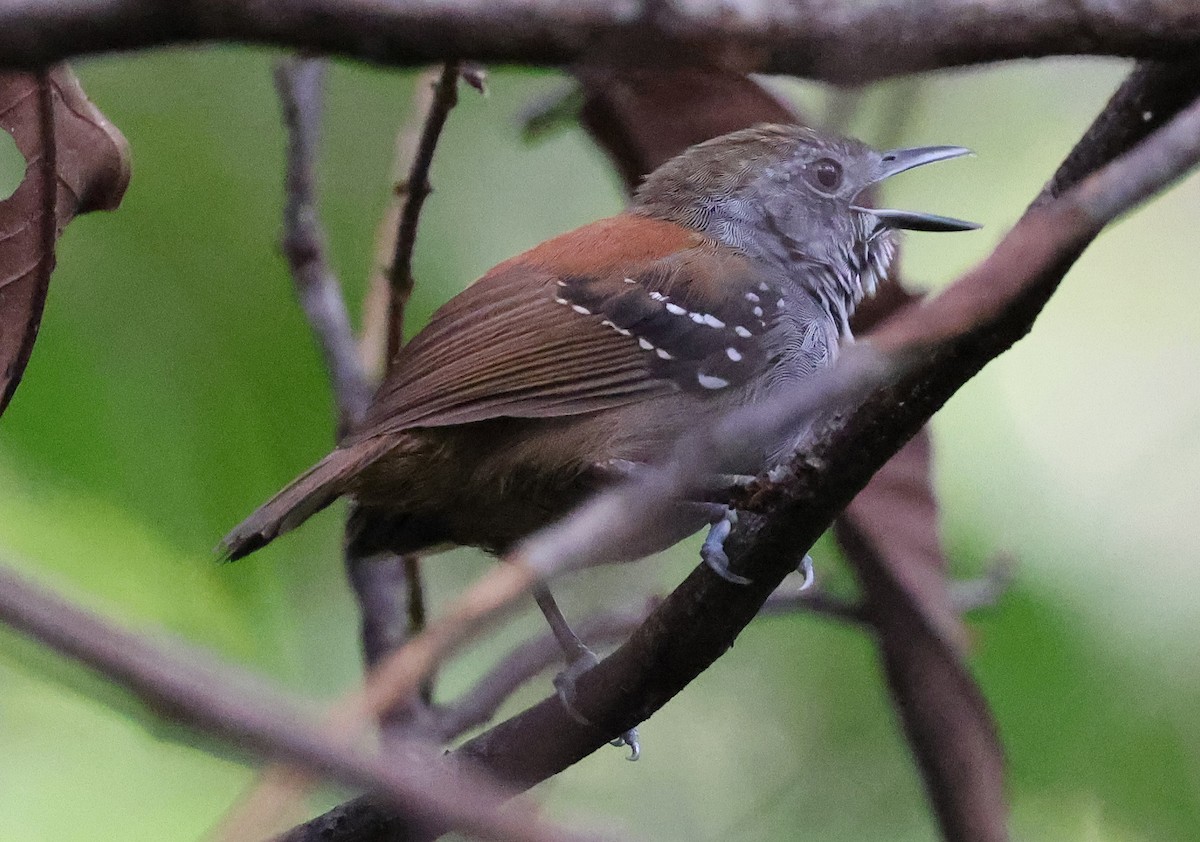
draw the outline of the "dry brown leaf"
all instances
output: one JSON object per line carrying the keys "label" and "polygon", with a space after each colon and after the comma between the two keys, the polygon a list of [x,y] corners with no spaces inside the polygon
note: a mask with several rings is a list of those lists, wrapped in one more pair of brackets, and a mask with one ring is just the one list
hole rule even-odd
{"label": "dry brown leaf", "polygon": [[[979,842],[1007,842],[1008,809],[1005,798],[1005,756],[987,701],[946,635],[936,630],[941,612],[931,609],[931,594],[945,588],[932,572],[932,559],[941,554],[927,545],[919,525],[909,530],[897,524],[913,507],[895,505],[889,490],[881,489],[879,500],[890,501],[885,516],[861,519],[852,511],[837,524],[838,537],[862,585],[867,619],[876,634],[888,687],[919,767],[945,839]],[[917,453],[907,458],[914,467],[921,465]],[[904,554],[895,551],[896,533]]]}
{"label": "dry brown leaf", "polygon": [[948,588],[947,567],[939,536],[937,504],[929,475],[932,461],[930,438],[927,429],[923,429],[878,472],[841,515],[835,526],[835,535],[852,564],[862,564],[863,560],[854,558],[852,543],[844,540],[846,526],[850,526],[864,534],[875,549],[877,559],[888,567],[884,573],[893,586],[902,589],[931,631],[959,656],[965,655],[966,633]]}
{"label": "dry brown leaf", "polygon": [[0,73],[0,128],[11,134],[27,163],[24,180],[11,197],[0,203],[0,415],[5,410],[24,372],[38,331],[50,276],[55,264],[54,246],[63,228],[77,215],[91,211],[117,208],[130,178],[129,147],[124,137],[87,98],[70,68],[61,64],[47,73]]}
{"label": "dry brown leaf", "polygon": [[631,192],[646,174],[688,147],[716,136],[765,122],[795,122],[801,118],[748,77],[729,71],[695,68],[638,70],[634,69],[587,68],[576,73],[586,95],[579,119],[593,139],[607,152]]}

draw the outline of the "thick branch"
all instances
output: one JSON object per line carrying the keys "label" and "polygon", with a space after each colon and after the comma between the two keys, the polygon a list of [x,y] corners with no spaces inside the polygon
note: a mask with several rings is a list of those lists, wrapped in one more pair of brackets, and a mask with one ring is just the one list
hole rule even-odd
{"label": "thick branch", "polygon": [[898,0],[894,2],[795,0],[767,3],[720,0],[483,0],[280,0],[271,4],[243,0],[44,0],[0,3],[0,66],[33,68],[81,54],[215,40],[254,43],[344,55],[382,64],[411,66],[468,56],[482,61],[557,66],[578,63],[644,65],[672,60],[806,76],[837,82],[861,82],[904,73],[1022,57],[1087,54],[1158,58],[1178,57],[1200,46],[1200,9],[1195,2],[1052,0],[1002,4],[989,0]]}

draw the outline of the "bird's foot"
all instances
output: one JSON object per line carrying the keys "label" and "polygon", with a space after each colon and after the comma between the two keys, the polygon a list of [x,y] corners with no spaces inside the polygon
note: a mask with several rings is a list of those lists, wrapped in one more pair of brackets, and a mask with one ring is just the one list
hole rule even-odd
{"label": "bird's foot", "polygon": [[722,518],[711,525],[700,551],[701,557],[705,564],[722,578],[731,583],[739,585],[748,585],[752,581],[748,578],[737,574],[730,570],[728,557],[724,549],[724,542],[737,522],[737,514],[733,509],[725,508]]}
{"label": "bird's foot", "polygon": [[[599,663],[598,657],[588,647],[582,647],[567,668],[556,676],[553,681],[560,701],[569,715],[582,725],[594,728],[597,726],[580,712],[574,704],[576,682],[579,677]],[[635,761],[639,760],[641,749],[637,728],[631,728],[609,743],[616,747],[628,746],[630,750],[628,760]]]}
{"label": "bird's foot", "polygon": [[[738,585],[750,585],[751,579],[735,573],[730,569],[728,556],[724,549],[724,542],[738,520],[736,510],[726,509],[722,517],[711,525],[707,536],[701,548],[701,556],[705,564],[725,580]],[[797,570],[804,578],[799,590],[804,591],[810,588],[815,581],[813,558],[807,553],[797,565]]]}

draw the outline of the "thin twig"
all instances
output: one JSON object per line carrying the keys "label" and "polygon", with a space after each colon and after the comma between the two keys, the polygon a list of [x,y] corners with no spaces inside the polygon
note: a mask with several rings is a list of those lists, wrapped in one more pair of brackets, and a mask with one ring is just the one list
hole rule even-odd
{"label": "thin twig", "polygon": [[894,75],[1016,58],[1077,54],[1171,59],[1200,48],[1200,19],[1195,2],[1080,2],[1076,0],[1030,0],[1020,3],[998,3],[993,0],[905,0],[868,4],[853,0],[791,0],[775,3],[633,0],[480,0],[391,2],[387,0],[277,0],[271,4],[246,0],[179,0],[165,9],[160,0],[43,1],[0,4],[0,64],[32,70],[80,54],[219,40],[271,45],[323,54],[338,54],[393,66],[420,66],[460,55],[495,64],[519,63],[552,67],[615,62],[646,65],[666,62],[739,66],[747,71],[790,74],[843,83],[872,81]]}
{"label": "thin twig", "polygon": [[533,809],[499,809],[511,794],[461,765],[451,769],[439,759],[436,747],[410,740],[400,750],[383,757],[355,751],[344,742],[323,735],[315,717],[290,697],[267,686],[259,677],[216,661],[207,653],[179,643],[164,645],[118,627],[0,566],[0,621],[99,672],[173,721],[188,723],[227,740],[237,748],[288,761],[349,786],[368,789],[421,822],[450,823],[470,833],[493,839],[550,842],[586,838],[546,821]]}
{"label": "thin twig", "polygon": [[389,303],[388,368],[393,364],[403,341],[405,309],[413,289],[412,261],[420,215],[425,200],[431,191],[429,174],[436,148],[449,114],[458,101],[458,81],[461,70],[461,62],[447,60],[434,87],[433,96],[403,190],[405,200],[400,212],[395,247],[388,275],[391,292]]}
{"label": "thin twig", "polygon": [[291,271],[297,295],[324,357],[338,413],[338,434],[339,438],[361,418],[370,400],[371,388],[358,358],[356,346],[340,285],[325,257],[325,234],[319,220],[315,199],[314,166],[319,134],[326,63],[323,59],[290,59],[279,63],[274,73],[288,139],[282,249]]}

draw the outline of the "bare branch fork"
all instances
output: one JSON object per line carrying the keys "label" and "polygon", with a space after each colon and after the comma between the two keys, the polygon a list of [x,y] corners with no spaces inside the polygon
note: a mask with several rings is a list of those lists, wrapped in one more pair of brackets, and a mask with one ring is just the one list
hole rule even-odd
{"label": "bare branch fork", "polygon": [[[598,728],[581,727],[552,697],[466,743],[456,753],[522,788],[551,777],[650,715],[724,652],[786,574],[798,552],[810,546],[875,471],[969,378],[1028,331],[1041,307],[1084,247],[1105,224],[1181,175],[1200,157],[1200,106],[1190,104],[1200,90],[1200,61],[1140,66],[1115,96],[1052,180],[1045,194],[987,260],[936,299],[888,322],[828,375],[817,391],[847,396],[898,376],[898,384],[875,393],[793,463],[791,478],[753,488],[740,505],[764,513],[732,538],[729,553],[739,571],[753,578],[752,585],[734,588],[701,566],[659,606],[623,646],[578,680],[576,705]],[[447,615],[377,672],[365,695],[369,705],[386,705],[412,691],[424,670],[480,627],[498,606],[511,603],[542,575],[588,562],[591,550],[582,548],[613,525],[615,512],[641,511],[629,502],[652,502],[687,485],[687,474],[674,464],[636,485],[599,498],[566,524],[531,539],[523,552],[537,567],[503,565],[452,605]],[[396,821],[368,800],[359,799],[310,824],[308,832],[342,823]],[[762,428],[811,409],[811,393],[746,420]],[[532,734],[552,734],[556,740],[530,740]]]}
{"label": "bare branch fork", "polygon": [[[317,57],[285,60],[276,67],[275,79],[287,135],[287,147],[282,249],[289,266],[298,297],[325,360],[338,417],[339,440],[363,418],[373,388],[355,342],[340,285],[325,256],[325,236],[317,210],[314,172],[323,103],[323,85],[328,62]],[[360,609],[364,657],[369,668],[407,639],[405,596],[409,596],[410,622],[416,632],[423,617],[423,597],[415,561],[387,554],[358,557],[352,540],[347,541],[346,559],[348,577]],[[231,839],[267,828],[295,794],[311,785],[307,770],[272,767],[265,770],[259,786],[227,815],[215,831],[218,838]],[[405,268],[407,288],[391,299],[399,302],[387,333],[398,349],[402,331],[403,303],[411,289],[410,261],[419,206],[408,201],[403,217],[407,225]],[[437,136],[436,131],[413,170],[423,177],[430,164]],[[412,753],[407,741],[389,727],[386,733],[390,747]],[[438,131],[450,109],[440,112]],[[411,711],[397,712],[397,723]],[[384,725],[396,724],[388,717]]]}
{"label": "bare branch fork", "polygon": [[75,55],[174,44],[219,41],[265,44],[318,53],[335,53],[381,64],[415,66],[440,62],[448,56],[471,56],[484,62],[555,66],[578,64],[653,64],[668,60],[696,64],[698,55],[718,65],[846,83],[867,81],[905,73],[1023,57],[1095,54],[1160,59],[1180,57],[1200,46],[1200,15],[1195,0],[1168,3],[1053,0],[1010,4],[979,0],[921,0],[865,4],[847,0],[787,0],[771,4],[682,0],[666,3],[649,0],[557,0],[489,0],[480,3],[457,0],[287,0],[268,4],[243,0],[95,0],[88,2],[0,2],[0,66],[35,69]]}
{"label": "bare branch fork", "polygon": [[[373,386],[359,355],[340,284],[325,256],[326,236],[320,221],[315,192],[315,172],[327,62],[319,58],[299,58],[280,61],[274,73],[287,136],[287,145],[282,247],[298,297],[324,359],[338,416],[337,435],[338,440],[360,421],[370,401]],[[404,611],[397,606],[398,596],[403,593],[403,569],[401,559],[347,559],[347,574],[360,608],[364,656],[370,667],[404,640]]]}

